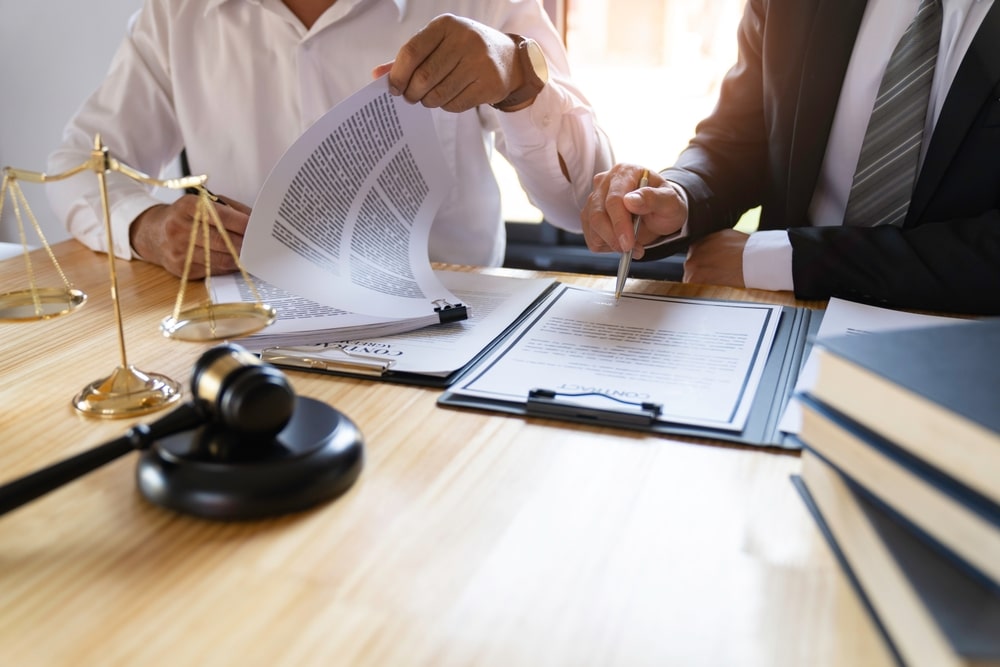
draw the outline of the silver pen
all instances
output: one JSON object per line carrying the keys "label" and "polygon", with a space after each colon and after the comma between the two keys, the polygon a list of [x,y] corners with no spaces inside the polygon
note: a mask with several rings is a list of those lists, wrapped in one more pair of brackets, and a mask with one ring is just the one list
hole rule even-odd
{"label": "silver pen", "polygon": [[[632,256],[632,250],[622,252],[620,260],[617,275],[615,294],[616,303],[619,300],[623,291],[630,267]],[[648,170],[644,170],[639,183],[638,188],[646,187],[648,183]],[[633,215],[633,232],[636,236],[640,222],[640,215]]]}

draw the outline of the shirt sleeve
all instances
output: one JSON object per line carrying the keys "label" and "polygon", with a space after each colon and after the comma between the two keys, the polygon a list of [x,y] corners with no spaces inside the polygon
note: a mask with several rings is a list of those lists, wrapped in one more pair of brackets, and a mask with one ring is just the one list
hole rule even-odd
{"label": "shirt sleeve", "polygon": [[[147,5],[131,19],[127,35],[115,55],[106,78],[65,126],[60,146],[48,157],[47,173],[54,174],[76,168],[90,159],[97,135],[112,157],[141,172],[156,176],[174,159],[164,160],[164,156],[177,156],[182,145],[170,95],[169,77],[161,64],[163,57],[159,46],[160,30],[156,25],[167,25],[168,18],[156,16],[156,3]],[[46,192],[51,208],[72,236],[91,249],[109,252],[100,191],[97,176],[85,172],[66,179],[48,182]],[[106,179],[114,254],[124,260],[134,256],[129,241],[129,225],[143,211],[165,201],[155,196],[152,188],[113,171],[106,174]]]}
{"label": "shirt sleeve", "polygon": [[772,230],[770,231],[760,231],[750,234],[743,251],[743,275],[745,286],[749,288],[777,291],[790,291],[794,289],[792,269],[792,248],[786,230]]}
{"label": "shirt sleeve", "polygon": [[[549,74],[548,82],[531,105],[519,111],[504,112],[490,108],[484,108],[497,132],[496,148],[513,166],[530,201],[542,211],[547,221],[561,228],[576,232],[581,231],[580,213],[591,190],[594,175],[610,168],[614,161],[610,141],[598,124],[594,110],[583,94],[570,80],[568,63],[563,45],[551,23],[541,14],[540,3],[522,3],[522,13],[508,21],[501,29],[533,38],[538,42],[546,58]],[[563,173],[560,158],[565,165],[568,176]]]}

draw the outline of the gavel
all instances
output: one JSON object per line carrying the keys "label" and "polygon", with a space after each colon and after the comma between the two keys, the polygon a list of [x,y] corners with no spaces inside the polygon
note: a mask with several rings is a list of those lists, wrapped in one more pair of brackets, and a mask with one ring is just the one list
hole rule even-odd
{"label": "gavel", "polygon": [[249,518],[292,511],[340,494],[350,486],[361,470],[363,440],[356,426],[338,411],[317,401],[296,396],[285,374],[239,346],[227,343],[208,350],[196,362],[190,383],[194,398],[155,422],[132,426],[123,436],[0,486],[0,516],[132,451],[144,451],[137,475],[142,493],[156,504],[210,518],[230,519]]}

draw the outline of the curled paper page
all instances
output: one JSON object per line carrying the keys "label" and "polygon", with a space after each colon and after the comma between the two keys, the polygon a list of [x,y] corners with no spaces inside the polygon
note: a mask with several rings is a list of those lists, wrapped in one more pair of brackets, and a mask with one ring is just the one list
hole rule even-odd
{"label": "curled paper page", "polygon": [[438,143],[430,110],[389,94],[386,79],[380,78],[351,96],[314,123],[284,154],[270,174],[256,200],[240,256],[250,273],[273,285],[328,306],[372,316],[403,319],[427,315],[434,300],[458,301],[434,275],[428,257],[429,230],[443,198],[454,184]]}

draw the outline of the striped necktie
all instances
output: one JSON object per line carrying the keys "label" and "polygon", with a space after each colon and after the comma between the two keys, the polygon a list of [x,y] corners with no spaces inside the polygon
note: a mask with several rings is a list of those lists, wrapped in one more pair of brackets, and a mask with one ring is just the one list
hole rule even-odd
{"label": "striped necktie", "polygon": [[863,142],[844,217],[845,224],[858,226],[901,225],[905,219],[915,183],[928,106],[928,100],[935,69],[942,22],[940,0],[922,0],[916,15],[897,45],[888,63],[875,102]]}

